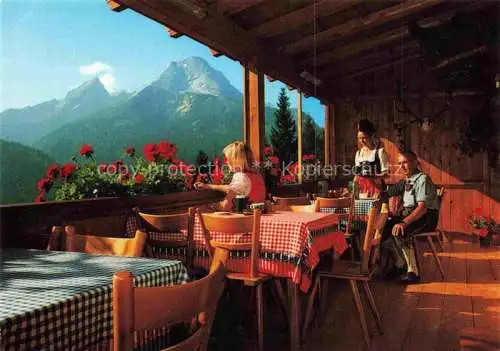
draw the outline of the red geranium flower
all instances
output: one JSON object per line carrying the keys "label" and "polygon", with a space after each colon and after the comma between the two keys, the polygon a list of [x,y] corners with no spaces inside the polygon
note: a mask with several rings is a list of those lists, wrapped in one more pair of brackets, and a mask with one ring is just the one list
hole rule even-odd
{"label": "red geranium flower", "polygon": [[88,144],[83,144],[80,149],[80,155],[82,156],[91,157],[94,152],[94,150],[92,146]]}
{"label": "red geranium flower", "polygon": [[35,202],[39,203],[42,202],[46,202],[46,198],[45,194],[41,193],[35,198]]}
{"label": "red geranium flower", "polygon": [[264,155],[267,156],[271,156],[273,152],[272,148],[270,146],[266,146],[264,149]]}
{"label": "red geranium flower", "polygon": [[176,150],[177,152],[175,145],[167,141],[163,141],[159,143],[157,147],[157,151],[160,156],[167,161],[170,161],[176,157]]}
{"label": "red geranium flower", "polygon": [[158,156],[158,152],[157,145],[155,144],[146,144],[145,146],[144,144],[143,150],[144,156],[147,161],[154,162]]}
{"label": "red geranium flower", "polygon": [[107,165],[105,164],[100,164],[98,167],[99,172],[102,173],[106,173],[107,169]]}
{"label": "red geranium flower", "polygon": [[46,175],[48,178],[55,179],[59,176],[60,170],[58,165],[57,164],[53,164],[53,165],[48,166],[46,171]]}
{"label": "red geranium flower", "polygon": [[61,177],[65,177],[66,178],[72,175],[76,169],[77,167],[76,165],[71,163],[66,163],[68,164],[64,164],[60,169],[60,173]]}
{"label": "red geranium flower", "polygon": [[478,228],[477,230],[476,228],[476,232],[479,236],[483,237],[486,237],[488,233],[488,228]]}
{"label": "red geranium flower", "polygon": [[113,175],[117,173],[118,169],[118,168],[115,164],[111,164],[107,166],[107,169],[108,173]]}
{"label": "red geranium flower", "polygon": [[142,183],[144,179],[144,175],[143,175],[140,173],[139,173],[135,175],[134,180],[135,184],[140,184]]}
{"label": "red geranium flower", "polygon": [[482,216],[482,208],[478,207],[479,208],[475,208],[474,211],[474,215],[478,216]]}
{"label": "red geranium flower", "polygon": [[49,178],[42,178],[44,179],[40,179],[37,183],[37,187],[40,192],[44,191],[47,192],[52,188],[53,183],[51,179]]}
{"label": "red geranium flower", "polygon": [[135,156],[135,150],[136,152],[135,148],[131,147],[127,147],[125,151],[128,156],[133,157]]}
{"label": "red geranium flower", "polygon": [[272,156],[267,159],[274,165],[279,165],[280,162],[278,157],[276,156]]}

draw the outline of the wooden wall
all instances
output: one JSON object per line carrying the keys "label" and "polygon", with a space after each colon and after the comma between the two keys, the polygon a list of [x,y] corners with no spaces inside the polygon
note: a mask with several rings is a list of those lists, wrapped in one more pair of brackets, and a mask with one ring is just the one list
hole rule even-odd
{"label": "wooden wall", "polygon": [[[486,214],[490,214],[500,223],[500,166],[490,169],[486,154],[476,154],[472,157],[464,156],[456,145],[460,137],[459,130],[469,111],[475,109],[485,98],[480,95],[465,94],[454,97],[451,109],[436,119],[432,130],[424,132],[418,123],[407,124],[402,134],[395,127],[395,122],[408,122],[414,119],[405,113],[398,112],[394,94],[396,78],[406,74],[406,81],[412,86],[412,77],[423,73],[419,65],[406,65],[404,71],[388,73],[383,71],[371,75],[368,79],[361,79],[351,89],[357,89],[360,93],[351,98],[340,98],[335,104],[335,162],[353,163],[356,149],[356,133],[357,121],[362,118],[366,118],[374,122],[378,127],[378,133],[383,141],[392,163],[396,162],[398,146],[403,145],[415,151],[419,157],[422,170],[429,174],[435,183],[444,185],[446,189],[441,218],[441,225],[446,231],[470,233],[471,229],[467,222],[467,218],[475,208],[481,207]],[[433,98],[424,99],[408,94],[406,100],[413,111],[418,111],[426,116],[435,113],[441,109],[445,101],[443,95],[435,94]],[[378,85],[382,96],[374,97]],[[434,84],[427,79],[428,86]],[[407,72],[413,68],[415,72]]]}

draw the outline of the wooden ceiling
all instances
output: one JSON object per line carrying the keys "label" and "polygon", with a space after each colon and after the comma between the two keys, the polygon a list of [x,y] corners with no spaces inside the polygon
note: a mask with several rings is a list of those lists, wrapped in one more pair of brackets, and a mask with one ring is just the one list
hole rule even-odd
{"label": "wooden ceiling", "polygon": [[[259,69],[265,74],[305,93],[318,98],[323,102],[333,102],[335,88],[342,81],[384,66],[417,58],[420,54],[418,43],[409,36],[408,22],[415,22],[424,27],[438,26],[446,22],[459,10],[475,14],[490,9],[498,12],[498,2],[486,0],[356,0],[113,0],[107,0],[113,10],[132,9],[168,27],[171,34],[186,35],[208,46],[215,55],[225,55],[242,63]],[[322,83],[314,86],[311,77],[317,77]]]}

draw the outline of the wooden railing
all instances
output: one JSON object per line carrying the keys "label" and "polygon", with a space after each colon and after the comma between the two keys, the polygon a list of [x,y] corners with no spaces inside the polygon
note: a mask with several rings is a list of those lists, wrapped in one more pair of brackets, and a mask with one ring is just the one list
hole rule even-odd
{"label": "wooden railing", "polygon": [[201,192],[183,192],[157,196],[146,196],[131,198],[100,198],[70,201],[54,201],[42,203],[35,203],[4,205],[0,205],[0,219],[1,223],[0,240],[0,247],[17,247],[41,249],[46,246],[52,225],[61,225],[68,222],[86,219],[101,218],[112,219],[115,225],[106,228],[112,232],[106,234],[117,234],[125,232],[126,219],[131,215],[133,207],[137,206],[145,209],[161,208],[167,211],[175,211],[185,209],[192,206],[197,206],[222,200],[224,196],[223,192],[213,191],[205,191]]}

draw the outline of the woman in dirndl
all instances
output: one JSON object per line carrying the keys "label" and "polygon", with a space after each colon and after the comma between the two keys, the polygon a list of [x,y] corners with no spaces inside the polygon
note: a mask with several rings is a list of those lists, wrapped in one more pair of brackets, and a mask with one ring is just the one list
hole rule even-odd
{"label": "woman in dirndl", "polygon": [[355,182],[357,185],[359,199],[375,199],[379,197],[380,193],[385,187],[384,178],[387,174],[389,170],[389,163],[388,156],[379,139],[375,136],[376,129],[373,123],[366,119],[363,119],[359,121],[357,135],[358,149],[355,156],[355,168],[354,166]]}

